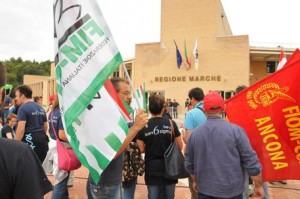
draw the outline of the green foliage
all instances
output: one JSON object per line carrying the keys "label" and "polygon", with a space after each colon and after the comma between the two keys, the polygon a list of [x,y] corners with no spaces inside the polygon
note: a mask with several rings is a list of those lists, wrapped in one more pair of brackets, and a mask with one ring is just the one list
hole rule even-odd
{"label": "green foliage", "polygon": [[[50,76],[51,61],[49,60],[41,62],[31,61],[26,60],[26,61],[22,60],[20,57],[16,59],[14,58],[10,58],[9,60],[3,61],[1,62],[5,65],[7,72],[7,83],[13,85],[13,88],[15,88],[19,85],[23,84],[23,79],[24,75],[33,75]],[[14,89],[11,95],[14,96]]]}

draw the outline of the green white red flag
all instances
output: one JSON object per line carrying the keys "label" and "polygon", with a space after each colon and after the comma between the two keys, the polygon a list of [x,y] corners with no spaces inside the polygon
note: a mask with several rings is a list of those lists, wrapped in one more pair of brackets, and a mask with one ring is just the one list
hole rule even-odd
{"label": "green white red flag", "polygon": [[263,168],[263,177],[264,181],[268,181],[292,179],[300,179],[300,146],[300,86],[300,51],[297,49],[289,59],[283,68],[253,85],[242,91],[235,96],[226,101],[226,113],[230,122],[238,124],[244,128],[248,136],[252,146],[257,153]]}
{"label": "green white red flag", "polygon": [[184,41],[185,51],[185,55],[187,66],[188,64],[187,70],[191,69],[191,64],[188,58],[188,54],[186,45],[186,41]]}
{"label": "green white red flag", "polygon": [[[136,95],[137,99],[132,99],[131,106],[133,110],[132,118],[132,120],[137,113],[138,111],[138,109],[142,108],[141,109],[147,110],[146,91],[145,93],[145,83],[144,83],[138,87],[134,92],[135,92],[135,97]],[[140,108],[139,108],[138,103],[138,101],[141,106]]]}
{"label": "green white red flag", "polygon": [[75,0],[54,0],[53,6],[54,20],[54,30],[56,78],[57,88],[60,106],[63,118],[63,122],[68,139],[72,147],[80,161],[89,171],[94,181],[98,183],[102,172],[108,165],[113,158],[120,147],[128,132],[126,119],[129,119],[125,109],[117,98],[115,91],[107,80],[110,75],[118,68],[123,61],[106,22],[95,0],[87,0],[83,1]]}

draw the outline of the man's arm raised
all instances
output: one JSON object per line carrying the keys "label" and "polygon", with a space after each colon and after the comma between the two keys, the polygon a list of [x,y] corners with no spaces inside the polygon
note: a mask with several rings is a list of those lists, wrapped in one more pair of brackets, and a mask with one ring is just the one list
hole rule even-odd
{"label": "man's arm raised", "polygon": [[129,132],[126,137],[120,148],[116,154],[114,158],[116,158],[124,152],[130,143],[134,138],[139,131],[148,123],[148,115],[143,111],[145,110],[139,110],[137,115],[136,115],[134,124],[133,125],[129,130]]}

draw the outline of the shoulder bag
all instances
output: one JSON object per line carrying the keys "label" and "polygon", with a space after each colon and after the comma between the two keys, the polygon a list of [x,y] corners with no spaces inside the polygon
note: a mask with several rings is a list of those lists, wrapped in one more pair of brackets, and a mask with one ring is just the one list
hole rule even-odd
{"label": "shoulder bag", "polygon": [[186,178],[189,177],[189,173],[185,170],[185,166],[184,165],[185,159],[181,151],[175,142],[175,136],[173,124],[171,120],[170,119],[171,131],[171,143],[167,149],[164,154],[165,172],[165,178],[175,180],[182,178]]}
{"label": "shoulder bag", "polygon": [[68,147],[62,144],[58,137],[57,133],[53,125],[53,120],[52,114],[53,116],[53,112],[52,110],[50,117],[51,125],[54,132],[54,134],[56,138],[56,142],[58,157],[58,166],[59,170],[69,171],[78,169],[79,167],[80,169],[81,164],[76,155],[71,147]]}

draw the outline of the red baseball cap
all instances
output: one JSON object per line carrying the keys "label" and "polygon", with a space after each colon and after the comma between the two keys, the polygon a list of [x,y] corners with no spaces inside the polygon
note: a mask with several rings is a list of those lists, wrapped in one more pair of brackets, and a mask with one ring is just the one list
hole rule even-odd
{"label": "red baseball cap", "polygon": [[208,112],[218,112],[224,110],[225,106],[224,100],[223,99],[220,94],[214,91],[210,91],[209,93],[205,95],[204,100],[204,102],[203,109]]}
{"label": "red baseball cap", "polygon": [[50,105],[53,104],[54,100],[58,97],[57,96],[56,94],[53,94],[49,96],[49,103]]}

